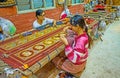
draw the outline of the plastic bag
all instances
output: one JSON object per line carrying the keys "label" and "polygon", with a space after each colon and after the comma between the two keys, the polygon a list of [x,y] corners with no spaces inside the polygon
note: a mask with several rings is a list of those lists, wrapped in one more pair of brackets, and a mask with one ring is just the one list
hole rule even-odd
{"label": "plastic bag", "polygon": [[15,34],[16,30],[16,28],[14,24],[10,21],[1,17],[0,18],[0,25],[3,31],[3,34],[7,36],[11,36]]}
{"label": "plastic bag", "polygon": [[106,25],[107,25],[105,21],[103,19],[101,22],[100,20],[99,29],[101,30],[105,30],[106,29]]}

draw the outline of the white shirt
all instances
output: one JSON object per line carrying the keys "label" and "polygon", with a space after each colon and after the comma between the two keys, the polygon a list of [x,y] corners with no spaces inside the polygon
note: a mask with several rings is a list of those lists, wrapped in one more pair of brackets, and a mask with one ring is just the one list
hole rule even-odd
{"label": "white shirt", "polygon": [[33,28],[35,29],[41,26],[41,25],[45,25],[49,23],[52,23],[53,21],[53,19],[45,18],[42,23],[43,24],[39,24],[36,19],[33,23]]}

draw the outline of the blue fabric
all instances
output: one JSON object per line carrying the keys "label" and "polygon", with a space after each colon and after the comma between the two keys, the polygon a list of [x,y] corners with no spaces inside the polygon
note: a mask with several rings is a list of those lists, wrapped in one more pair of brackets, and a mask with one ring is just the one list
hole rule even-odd
{"label": "blue fabric", "polygon": [[41,30],[45,29],[45,26],[47,25],[43,25],[41,26],[36,28],[37,30]]}
{"label": "blue fabric", "polygon": [[[35,28],[38,30],[44,30],[45,29],[47,25],[52,26],[53,26],[53,23],[49,23],[45,25],[40,25],[42,26]],[[57,20],[56,25],[62,25],[63,24],[62,21],[58,21]]]}
{"label": "blue fabric", "polygon": [[23,36],[27,36],[32,34],[32,32],[26,32],[21,35]]}
{"label": "blue fabric", "polygon": [[0,33],[0,40],[4,40],[5,38],[5,36],[4,35]]}

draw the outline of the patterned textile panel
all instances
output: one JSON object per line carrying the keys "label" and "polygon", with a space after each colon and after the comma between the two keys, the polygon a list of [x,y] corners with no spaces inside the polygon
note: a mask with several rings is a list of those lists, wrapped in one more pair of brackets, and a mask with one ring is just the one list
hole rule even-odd
{"label": "patterned textile panel", "polygon": [[[0,59],[7,63],[8,64],[12,67],[14,68],[18,68],[22,70],[23,70],[27,69],[23,66],[26,65],[29,67],[33,65],[37,62],[41,60],[45,60],[43,58],[47,57],[47,61],[43,61],[46,62],[48,62],[48,58],[50,60],[54,57],[60,52],[59,47],[63,45],[61,41],[60,43],[59,36],[60,33],[63,33],[61,32],[64,26],[62,25],[60,26],[54,27],[50,27],[44,30],[40,31],[34,31],[33,30],[32,35],[24,36],[20,36],[22,35],[17,36],[2,42],[0,42]],[[42,67],[44,64],[42,61],[41,63]],[[56,54],[55,53],[51,54],[53,52],[55,52],[56,50]],[[58,51],[57,49],[58,48]]]}
{"label": "patterned textile panel", "polygon": [[109,5],[120,5],[120,0],[106,0],[106,4]]}
{"label": "patterned textile panel", "polygon": [[15,0],[0,0],[0,7],[6,7],[16,5],[16,4]]}
{"label": "patterned textile panel", "polygon": [[[56,56],[61,52],[64,50],[64,45],[63,44],[59,47],[57,47],[57,49],[53,51],[48,55],[39,61],[37,62],[33,65],[27,69],[23,72],[25,75],[29,75],[33,73],[37,73],[35,72],[38,71],[40,69],[49,62]],[[61,44],[60,42],[59,46]]]}

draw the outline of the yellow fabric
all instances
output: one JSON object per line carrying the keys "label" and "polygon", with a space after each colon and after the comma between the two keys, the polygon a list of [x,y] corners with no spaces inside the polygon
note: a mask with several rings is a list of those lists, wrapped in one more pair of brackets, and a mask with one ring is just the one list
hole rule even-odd
{"label": "yellow fabric", "polygon": [[84,0],[84,3],[90,3],[91,0]]}
{"label": "yellow fabric", "polygon": [[106,4],[109,5],[120,5],[120,0],[106,0]]}
{"label": "yellow fabric", "polygon": [[21,77],[23,78],[27,78],[29,77],[23,76]]}
{"label": "yellow fabric", "polygon": [[29,67],[28,64],[24,64],[23,67],[25,69],[27,69]]}
{"label": "yellow fabric", "polygon": [[120,0],[113,0],[113,5],[120,5]]}

